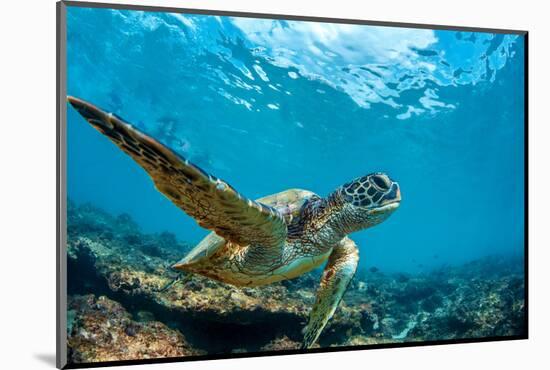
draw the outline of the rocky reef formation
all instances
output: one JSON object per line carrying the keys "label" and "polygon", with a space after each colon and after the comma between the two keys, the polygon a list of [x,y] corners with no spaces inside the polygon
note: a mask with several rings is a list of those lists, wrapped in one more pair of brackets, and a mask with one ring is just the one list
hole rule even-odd
{"label": "rocky reef formation", "polygon": [[150,321],[146,314],[139,318],[142,322],[133,320],[132,316],[118,303],[103,296],[97,297],[91,294],[82,296],[72,296],[68,302],[68,309],[69,357],[71,362],[76,363],[102,361],[112,361],[132,359],[144,359],[188,356],[199,355],[203,353],[190,347],[181,333],[168,327],[164,324],[157,321]]}
{"label": "rocky reef formation", "polygon": [[[144,234],[128,215],[112,216],[90,205],[77,206],[69,201],[68,216],[68,237],[69,351],[72,363],[125,359],[134,359],[205,354],[269,351],[299,348],[302,337],[301,330],[306,323],[320,276],[320,270],[293,280],[258,288],[238,288],[196,276],[169,284],[179,276],[169,268],[192,247],[181,242],[171,233]],[[524,286],[521,260],[493,259],[473,262],[460,267],[447,267],[419,275],[385,274],[374,269],[358,272],[337,311],[319,339],[319,346],[344,346],[413,341],[522,335],[524,329]]]}

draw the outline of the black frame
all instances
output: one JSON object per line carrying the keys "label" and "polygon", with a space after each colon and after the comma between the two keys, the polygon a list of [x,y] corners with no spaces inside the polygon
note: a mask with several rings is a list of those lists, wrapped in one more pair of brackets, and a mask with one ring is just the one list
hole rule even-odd
{"label": "black frame", "polygon": [[[56,65],[57,83],[56,90],[57,148],[56,166],[57,182],[57,223],[56,288],[57,286],[56,335],[56,367],[62,369],[68,369],[180,362],[255,357],[364,350],[369,349],[410,347],[453,344],[490,342],[528,339],[529,328],[528,281],[528,209],[528,110],[529,106],[528,93],[528,36],[529,32],[525,30],[514,30],[445,25],[422,24],[322,17],[199,9],[90,2],[62,0],[56,3],[57,24],[57,61]],[[448,339],[432,341],[364,345],[264,352],[233,353],[195,356],[112,361],[71,364],[66,364],[66,289],[67,285],[66,268],[66,106],[66,6],[79,7],[178,13],[242,17],[246,18],[275,19],[332,23],[443,30],[514,34],[524,36],[524,215],[524,298],[525,312],[524,321],[525,333],[521,335],[474,338]]]}

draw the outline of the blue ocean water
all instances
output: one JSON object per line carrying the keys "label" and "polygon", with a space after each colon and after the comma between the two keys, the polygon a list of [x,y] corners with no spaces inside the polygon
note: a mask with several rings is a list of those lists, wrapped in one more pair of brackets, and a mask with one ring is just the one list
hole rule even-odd
{"label": "blue ocean water", "polygon": [[[361,266],[396,271],[420,271],[444,264],[456,264],[492,254],[523,254],[524,231],[524,139],[523,135],[524,101],[524,46],[522,36],[511,35],[190,15],[68,7],[68,93],[110,110],[158,139],[211,174],[221,178],[252,199],[290,188],[310,189],[323,197],[348,180],[376,171],[384,171],[401,184],[403,199],[399,210],[381,225],[351,235],[360,247]],[[117,147],[86,123],[72,108],[68,107],[68,196],[76,202],[90,202],[112,213],[129,213],[146,232],[172,231],[182,240],[194,244],[207,233],[156,190],[146,173]]]}

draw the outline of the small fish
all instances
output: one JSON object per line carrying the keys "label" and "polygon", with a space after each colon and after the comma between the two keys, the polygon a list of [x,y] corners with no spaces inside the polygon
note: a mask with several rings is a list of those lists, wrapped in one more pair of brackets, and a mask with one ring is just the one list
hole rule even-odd
{"label": "small fish", "polygon": [[409,277],[403,274],[399,274],[397,278],[397,281],[401,283],[404,283],[409,281],[410,279]]}
{"label": "small fish", "polygon": [[369,268],[369,270],[371,273],[375,273],[379,271],[379,269],[377,267],[373,266]]}

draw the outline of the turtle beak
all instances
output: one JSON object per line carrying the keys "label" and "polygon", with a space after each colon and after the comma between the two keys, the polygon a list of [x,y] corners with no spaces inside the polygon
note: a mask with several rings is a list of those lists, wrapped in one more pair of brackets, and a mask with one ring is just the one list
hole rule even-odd
{"label": "turtle beak", "polygon": [[385,194],[382,198],[381,205],[395,204],[398,205],[401,201],[401,193],[399,184],[397,182],[393,182],[393,183],[389,192]]}
{"label": "turtle beak", "polygon": [[401,193],[399,184],[397,182],[393,183],[395,184],[397,188],[396,192],[395,201],[400,202],[401,200]]}

